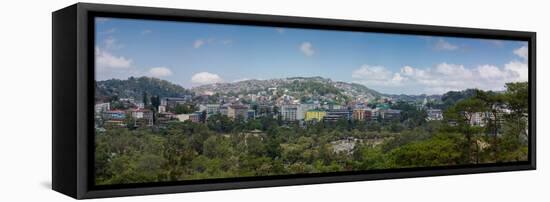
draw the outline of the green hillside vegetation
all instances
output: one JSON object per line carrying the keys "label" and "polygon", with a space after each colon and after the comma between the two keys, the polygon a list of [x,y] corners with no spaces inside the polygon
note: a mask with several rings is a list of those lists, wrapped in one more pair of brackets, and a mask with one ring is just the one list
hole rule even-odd
{"label": "green hillside vegetation", "polygon": [[142,100],[144,93],[147,95],[155,95],[161,97],[175,97],[179,96],[193,94],[189,91],[180,86],[167,81],[155,78],[147,77],[141,77],[137,78],[133,77],[130,77],[126,80],[113,79],[102,81],[97,81],[95,89],[96,91],[96,100],[111,100],[114,98],[133,98],[137,100]]}
{"label": "green hillside vegetation", "polygon": [[282,87],[280,88],[287,89],[290,91],[297,92],[310,93],[324,96],[325,95],[330,94],[339,95],[341,94],[339,89],[333,86],[323,83],[315,81],[309,81],[311,80],[300,82],[298,80],[294,80],[294,81],[288,84],[280,86]]}

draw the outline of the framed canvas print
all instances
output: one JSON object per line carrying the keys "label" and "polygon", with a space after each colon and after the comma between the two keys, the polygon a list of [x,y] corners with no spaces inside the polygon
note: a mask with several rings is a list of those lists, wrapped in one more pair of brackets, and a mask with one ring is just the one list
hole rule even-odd
{"label": "framed canvas print", "polygon": [[535,32],[511,31],[325,19],[79,3],[53,12],[53,189],[75,198],[89,198],[337,182],[525,170],[535,170],[535,81]]}

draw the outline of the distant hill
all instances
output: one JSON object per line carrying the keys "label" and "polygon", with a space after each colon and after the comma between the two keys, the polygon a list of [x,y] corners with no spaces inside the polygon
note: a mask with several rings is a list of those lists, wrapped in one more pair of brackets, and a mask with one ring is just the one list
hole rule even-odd
{"label": "distant hill", "polygon": [[243,94],[255,94],[262,91],[273,93],[272,90],[276,89],[277,97],[284,95],[289,95],[301,100],[324,98],[323,100],[340,100],[350,98],[363,98],[370,99],[378,97],[390,97],[396,100],[409,101],[422,101],[426,99],[429,101],[435,101],[433,107],[445,109],[447,106],[474,95],[474,90],[470,89],[459,91],[450,91],[441,95],[404,95],[406,94],[395,95],[383,94],[360,84],[337,81],[321,77],[292,77],[280,79],[258,80],[254,79],[236,82],[211,84],[198,86],[191,89],[186,89],[176,84],[160,79],[148,77],[131,77],[125,80],[113,79],[96,82],[96,100],[108,100],[114,97],[121,98],[133,98],[137,100],[141,100],[144,92],[149,96],[172,97],[179,97],[184,95],[207,94],[234,95]]}
{"label": "distant hill", "polygon": [[220,83],[203,85],[190,89],[197,94],[212,93],[229,94],[227,93],[242,94],[254,94],[262,91],[266,91],[271,88],[277,88],[277,90],[286,94],[300,96],[304,95],[315,96],[338,95],[353,97],[357,97],[374,98],[378,96],[382,96],[384,95],[361,84],[332,81],[331,79],[320,77],[288,77],[290,78],[262,80],[250,80],[228,83]]}
{"label": "distant hill", "polygon": [[188,94],[192,94],[192,92],[176,84],[163,80],[155,78],[147,77],[141,77],[137,78],[131,77],[126,80],[113,79],[101,81],[96,81],[96,100],[106,100],[115,96],[119,98],[133,98],[137,100],[141,100],[144,92],[145,92],[150,96],[171,97],[175,97],[184,95]]}
{"label": "distant hill", "polygon": [[397,95],[389,95],[392,99],[397,100],[405,101],[410,102],[421,102],[425,99],[430,100],[441,100],[442,96],[442,95],[435,94],[431,95],[423,94],[417,95],[413,95],[399,94]]}

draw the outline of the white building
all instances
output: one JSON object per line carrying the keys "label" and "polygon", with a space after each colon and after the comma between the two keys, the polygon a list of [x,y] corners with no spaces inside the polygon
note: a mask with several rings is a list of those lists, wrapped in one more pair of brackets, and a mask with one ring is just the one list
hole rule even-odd
{"label": "white building", "polygon": [[97,103],[99,104],[95,104],[94,110],[95,108],[95,113],[98,114],[105,111],[109,111],[110,109],[110,103]]}
{"label": "white building", "polygon": [[441,110],[442,109],[428,109],[427,111],[426,109],[427,115],[426,121],[432,121],[443,120],[443,114]]}
{"label": "white building", "polygon": [[487,121],[490,117],[490,116],[489,112],[475,112],[470,115],[471,117],[469,121],[471,126],[479,126],[484,127],[487,122]]}
{"label": "white building", "polygon": [[166,106],[160,105],[158,107],[158,111],[159,113],[163,113],[166,112]]}

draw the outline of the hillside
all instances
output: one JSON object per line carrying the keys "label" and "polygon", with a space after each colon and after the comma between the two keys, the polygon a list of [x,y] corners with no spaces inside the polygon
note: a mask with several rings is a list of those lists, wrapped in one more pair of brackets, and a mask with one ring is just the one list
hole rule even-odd
{"label": "hillside", "polygon": [[155,78],[145,77],[141,77],[137,78],[131,77],[126,80],[113,79],[102,81],[96,82],[96,100],[106,100],[114,96],[121,98],[133,98],[137,100],[141,100],[144,92],[149,95],[153,95],[163,97],[174,97],[181,96],[187,94],[191,94],[191,91],[187,90],[180,86],[167,81]]}
{"label": "hillside", "polygon": [[192,88],[191,90],[197,94],[212,93],[216,93],[225,94],[229,93],[242,94],[253,94],[270,89],[277,88],[277,90],[290,95],[303,96],[307,95],[312,97],[319,96],[327,96],[334,95],[339,96],[372,98],[384,95],[378,92],[359,84],[342,82],[320,77],[289,77],[291,78],[262,80],[250,80],[228,83],[221,83],[204,85]]}

